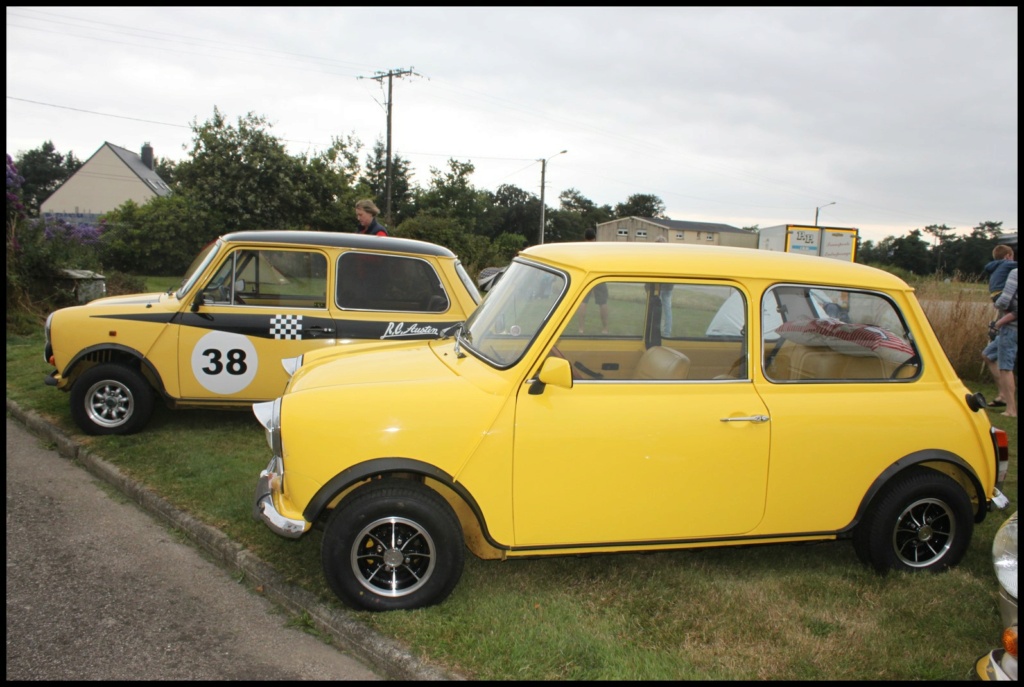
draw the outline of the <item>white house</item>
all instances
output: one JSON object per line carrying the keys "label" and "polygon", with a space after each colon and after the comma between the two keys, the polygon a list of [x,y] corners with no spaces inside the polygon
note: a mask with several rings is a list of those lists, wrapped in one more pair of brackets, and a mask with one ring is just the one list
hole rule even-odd
{"label": "white house", "polygon": [[155,197],[170,195],[171,189],[154,171],[153,149],[147,142],[143,145],[140,155],[110,143],[106,142],[74,174],[41,203],[40,215],[51,218],[60,218],[75,222],[91,223],[97,221],[99,216],[115,209],[130,199],[140,205]]}
{"label": "white house", "polygon": [[758,242],[758,234],[725,224],[687,221],[656,218],[625,217],[598,224],[596,228],[598,241],[645,242],[655,242],[659,237],[663,237],[667,243],[679,243],[757,248]]}

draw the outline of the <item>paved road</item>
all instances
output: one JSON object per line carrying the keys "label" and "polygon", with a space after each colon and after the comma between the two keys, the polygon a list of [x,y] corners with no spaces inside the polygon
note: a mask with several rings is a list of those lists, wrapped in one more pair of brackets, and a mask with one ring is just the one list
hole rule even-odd
{"label": "paved road", "polygon": [[287,619],[269,601],[251,592],[134,505],[108,493],[90,474],[48,449],[22,425],[7,417],[7,505],[6,509],[7,565],[7,680],[376,680],[381,678],[358,661],[311,635],[285,625]]}

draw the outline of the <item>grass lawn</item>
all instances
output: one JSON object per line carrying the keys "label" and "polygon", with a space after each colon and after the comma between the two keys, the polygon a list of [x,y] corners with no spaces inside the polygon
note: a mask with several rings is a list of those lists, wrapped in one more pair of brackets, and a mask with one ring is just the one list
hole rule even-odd
{"label": "grass lawn", "polygon": [[[464,576],[448,602],[412,612],[351,614],[384,634],[403,641],[436,663],[476,679],[541,680],[955,680],[971,678],[975,659],[993,647],[1001,632],[990,552],[994,531],[1017,505],[1017,424],[993,413],[993,422],[1010,432],[1012,462],[1005,491],[1012,501],[1009,511],[992,514],[978,527],[962,565],[944,574],[892,574],[882,578],[858,562],[850,542],[720,548],[661,553],[602,555],[493,562],[468,557]],[[49,368],[42,360],[42,334],[7,338],[7,397],[45,416],[127,474],[276,565],[291,580],[336,605],[320,574],[318,532],[296,541],[280,539],[250,517],[252,490],[270,455],[261,428],[248,412],[171,411],[159,406],[145,432],[129,437],[82,437],[71,421],[67,396],[41,383]],[[989,398],[995,396],[992,384],[972,384]],[[162,278],[157,291],[173,285]]]}

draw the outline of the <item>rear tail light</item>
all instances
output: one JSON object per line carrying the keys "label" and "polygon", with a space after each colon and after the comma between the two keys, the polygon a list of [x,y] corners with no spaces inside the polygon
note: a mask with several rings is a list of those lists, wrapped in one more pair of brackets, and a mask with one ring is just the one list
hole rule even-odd
{"label": "rear tail light", "polygon": [[992,439],[995,452],[997,473],[996,486],[1001,488],[1006,478],[1009,464],[1009,454],[1007,433],[1004,430],[993,427],[991,430],[992,434]]}

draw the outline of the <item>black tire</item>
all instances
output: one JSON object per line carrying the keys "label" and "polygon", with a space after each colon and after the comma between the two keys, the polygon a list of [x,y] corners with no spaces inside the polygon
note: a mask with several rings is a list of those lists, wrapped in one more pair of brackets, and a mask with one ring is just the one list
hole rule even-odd
{"label": "black tire", "polygon": [[854,545],[859,557],[882,573],[892,570],[927,571],[939,572],[955,566],[966,553],[973,531],[974,520],[971,502],[963,487],[946,475],[927,468],[914,468],[894,478],[870,506],[864,519],[854,531]]}
{"label": "black tire", "polygon": [[142,375],[133,369],[117,364],[103,364],[89,369],[75,381],[70,392],[70,407],[72,418],[84,433],[92,435],[125,435],[137,432],[145,426],[152,414],[154,402],[154,391]]}
{"label": "black tire", "polygon": [[463,535],[459,521],[449,504],[436,492],[418,483],[392,479],[376,482],[357,490],[340,504],[329,517],[323,537],[321,555],[324,575],[333,592],[347,605],[361,610],[380,611],[421,608],[439,603],[450,595],[461,577],[465,554]]}

